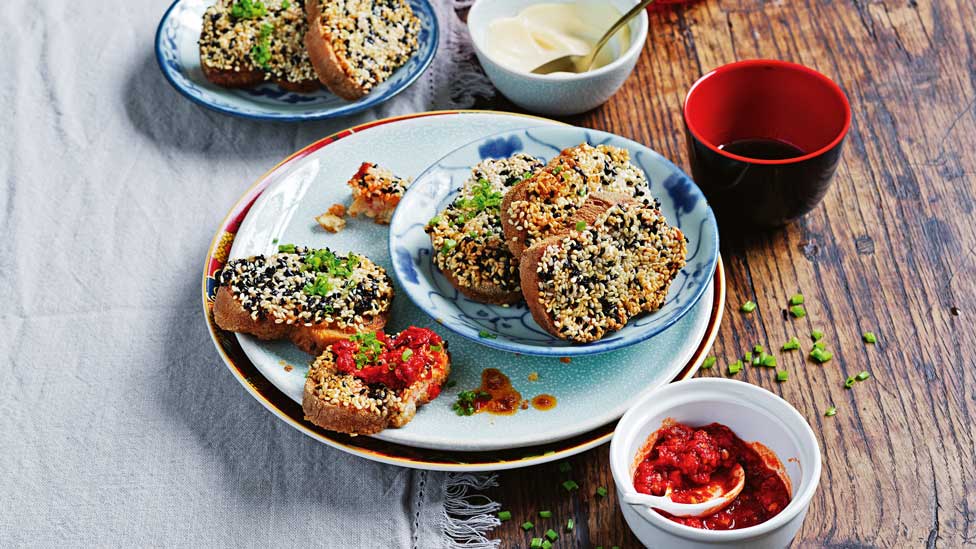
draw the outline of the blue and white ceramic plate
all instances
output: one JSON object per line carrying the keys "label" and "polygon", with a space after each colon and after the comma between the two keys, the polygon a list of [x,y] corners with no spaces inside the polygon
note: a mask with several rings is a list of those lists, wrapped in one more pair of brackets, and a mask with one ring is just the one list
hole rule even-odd
{"label": "blue and white ceramic plate", "polygon": [[439,30],[436,16],[428,0],[407,0],[421,23],[418,51],[386,81],[366,96],[356,101],[347,101],[323,89],[307,94],[289,92],[273,84],[265,84],[252,89],[229,89],[214,85],[204,77],[200,65],[198,41],[202,25],[202,14],[216,0],[176,0],[165,13],[158,27],[155,46],[157,60],[164,75],[175,88],[194,102],[220,112],[252,119],[279,121],[305,121],[326,119],[348,115],[379,105],[402,91],[417,79],[430,65],[437,49]]}
{"label": "blue and white ceramic plate", "polygon": [[[287,342],[263,342],[249,336],[222,332],[207,318],[218,349],[233,372],[258,400],[293,426],[323,442],[372,458],[376,455],[352,447],[385,445],[382,450],[405,455],[404,447],[425,449],[411,454],[431,459],[442,452],[502,452],[450,458],[461,461],[480,461],[484,468],[496,467],[485,461],[518,459],[521,465],[543,461],[549,457],[521,461],[521,457],[553,451],[564,457],[605,440],[606,432],[594,437],[583,436],[618,419],[637,396],[671,381],[691,363],[693,371],[707,352],[721,309],[712,298],[704,299],[676,323],[647,342],[606,354],[574,358],[566,364],[557,357],[518,356],[451,334],[405,296],[403,286],[398,284],[387,332],[394,333],[412,325],[433,328],[450,342],[453,386],[419,411],[414,420],[402,429],[389,429],[374,437],[347,437],[318,429],[302,419],[300,404],[307,367],[312,358]],[[554,122],[519,115],[464,111],[420,114],[372,123],[333,135],[300,150],[262,177],[241,201],[221,229],[209,258],[204,290],[208,305],[217,288],[213,276],[229,258],[275,252],[278,243],[293,243],[363,253],[392,273],[393,265],[388,246],[388,228],[364,219],[349,219],[346,229],[334,235],[323,231],[313,219],[335,203],[350,203],[347,181],[363,161],[376,162],[402,176],[416,176],[459,144],[521,127],[552,127]],[[522,410],[511,416],[477,415],[459,418],[451,408],[460,391],[477,388],[484,368],[498,368],[510,377],[514,386],[527,400],[542,393],[555,396],[558,404],[550,411]],[[721,295],[722,287],[708,284],[707,295]],[[510,449],[527,447],[522,454]]]}
{"label": "blue and white ceramic plate", "polygon": [[[390,226],[390,250],[398,280],[415,304],[452,331],[488,347],[517,353],[546,356],[583,356],[624,348],[646,340],[662,332],[689,312],[705,291],[715,271],[719,248],[716,220],[701,191],[684,172],[656,152],[635,142],[607,133],[588,129],[566,126],[521,129],[475,141],[448,154],[418,177],[400,203]],[[480,303],[463,296],[433,264],[431,240],[424,230],[425,224],[452,202],[474,165],[486,159],[507,157],[517,152],[526,153],[548,161],[565,149],[585,142],[595,146],[605,144],[629,150],[632,162],[645,172],[653,195],[661,201],[661,211],[671,224],[680,228],[688,239],[687,263],[673,282],[664,305],[658,311],[636,317],[620,330],[592,343],[578,344],[556,338],[538,326],[525,304],[503,306]]]}

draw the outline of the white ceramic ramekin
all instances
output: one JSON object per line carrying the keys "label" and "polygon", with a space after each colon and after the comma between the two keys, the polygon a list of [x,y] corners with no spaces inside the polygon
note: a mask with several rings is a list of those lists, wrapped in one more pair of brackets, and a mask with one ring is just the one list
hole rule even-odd
{"label": "white ceramic ramekin", "polygon": [[[611,445],[611,466],[620,505],[626,521],[636,536],[647,546],[653,548],[669,548],[678,547],[696,549],[736,548],[779,549],[788,546],[800,528],[819,482],[821,471],[821,457],[819,444],[806,420],[786,401],[766,390],[747,383],[721,378],[700,378],[671,384],[649,394],[634,405],[618,423]],[[782,462],[792,485],[792,500],[783,511],[762,524],[737,530],[713,531],[688,527],[669,520],[649,508],[625,503],[622,498],[626,493],[634,493],[633,476],[637,462],[635,458],[649,437],[668,417],[695,427],[715,422],[726,425],[745,441],[758,441],[774,452]]]}
{"label": "white ceramic ramekin", "polygon": [[[514,103],[534,113],[560,116],[580,113],[594,108],[605,102],[622,86],[633,70],[646,41],[648,29],[648,18],[645,11],[630,21],[631,44],[611,63],[598,69],[580,74],[561,74],[539,75],[511,70],[493,61],[485,52],[486,37],[490,23],[498,18],[515,16],[527,6],[542,3],[564,2],[568,0],[477,0],[470,9],[467,21],[476,53],[485,71],[497,89]],[[638,0],[607,0],[623,13],[634,6]]]}

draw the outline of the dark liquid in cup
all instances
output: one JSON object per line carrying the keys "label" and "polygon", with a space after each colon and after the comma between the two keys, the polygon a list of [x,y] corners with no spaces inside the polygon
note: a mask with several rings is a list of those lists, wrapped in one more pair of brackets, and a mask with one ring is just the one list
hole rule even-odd
{"label": "dark liquid in cup", "polygon": [[788,143],[776,139],[758,138],[737,140],[719,146],[720,149],[730,153],[748,158],[764,160],[782,160],[800,157],[804,155],[804,151]]}

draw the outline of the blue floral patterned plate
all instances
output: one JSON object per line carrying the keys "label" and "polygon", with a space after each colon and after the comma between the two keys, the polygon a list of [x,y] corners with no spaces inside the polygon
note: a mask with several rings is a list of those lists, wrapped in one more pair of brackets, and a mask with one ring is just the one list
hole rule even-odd
{"label": "blue floral patterned plate", "polygon": [[430,65],[437,49],[439,32],[436,16],[428,0],[407,0],[421,23],[418,51],[384,83],[377,87],[368,95],[356,101],[348,101],[334,95],[325,89],[308,94],[289,92],[273,84],[265,84],[252,89],[227,89],[212,84],[204,76],[200,66],[198,40],[202,25],[202,14],[217,0],[176,0],[164,14],[157,30],[155,47],[157,60],[165,77],[180,92],[194,102],[220,112],[251,119],[279,121],[303,121],[327,119],[348,115],[377,106],[401,92],[418,78]]}
{"label": "blue floral patterned plate", "polygon": [[[500,350],[542,356],[578,356],[606,352],[639,343],[661,332],[682,318],[699,300],[714,275],[719,252],[718,232],[715,218],[701,191],[683,171],[656,152],[640,144],[605,132],[567,126],[521,129],[475,141],[450,153],[420,175],[405,195],[397,209],[390,227],[390,251],[398,281],[414,303],[441,324],[460,335]],[[425,224],[452,201],[474,165],[488,158],[501,158],[520,152],[548,160],[563,150],[584,142],[594,145],[606,144],[630,150],[632,162],[645,172],[653,195],[660,200],[662,212],[671,224],[681,229],[688,239],[687,263],[673,282],[664,305],[657,311],[634,318],[622,329],[592,343],[576,344],[556,338],[538,326],[525,305],[503,306],[480,303],[467,298],[454,288],[433,264],[431,242],[424,230]]]}

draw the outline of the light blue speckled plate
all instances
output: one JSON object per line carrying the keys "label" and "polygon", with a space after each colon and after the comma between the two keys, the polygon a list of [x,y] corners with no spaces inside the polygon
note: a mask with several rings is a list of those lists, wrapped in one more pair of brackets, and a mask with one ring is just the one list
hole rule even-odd
{"label": "light blue speckled plate", "polygon": [[[467,144],[450,153],[421,174],[405,195],[392,220],[390,228],[390,254],[395,258],[394,267],[400,284],[415,304],[456,333],[490,347],[512,352],[544,356],[584,356],[623,348],[647,340],[675,323],[699,301],[715,272],[719,251],[717,222],[703,194],[686,174],[658,153],[633,141],[612,134],[584,128],[562,126],[513,130]],[[537,324],[524,303],[508,306],[485,304],[469,299],[452,286],[432,262],[432,243],[424,228],[428,221],[453,201],[474,165],[486,159],[507,157],[517,153],[525,153],[547,161],[563,150],[585,142],[593,146],[608,145],[629,150],[632,162],[646,173],[651,192],[661,203],[660,209],[670,223],[680,229],[688,240],[687,263],[671,284],[665,304],[657,311],[635,317],[622,329],[592,343],[578,344],[553,337]]]}
{"label": "light blue speckled plate", "polygon": [[[555,357],[520,356],[489,348],[452,334],[414,305],[399,286],[388,331],[395,332],[412,324],[433,328],[448,339],[453,358],[452,377],[458,384],[419,411],[415,419],[403,429],[388,429],[374,438],[416,448],[461,451],[475,451],[522,447],[566,439],[616,420],[636,397],[673,379],[686,365],[702,343],[712,312],[712,299],[704,299],[674,325],[648,341],[623,350],[575,359],[565,364]],[[500,113],[470,112],[461,114],[443,113],[382,122],[340,134],[301,151],[267,174],[258,184],[264,188],[248,211],[235,235],[228,232],[233,243],[230,258],[275,252],[278,242],[330,247],[340,252],[353,251],[365,254],[392,273],[387,228],[365,219],[350,219],[346,230],[332,235],[319,228],[313,218],[336,202],[349,203],[349,191],[344,182],[367,160],[387,167],[404,177],[419,174],[458,144],[520,127],[552,126],[554,122]],[[459,418],[450,408],[459,391],[478,386],[483,368],[496,367],[508,374],[525,399],[545,392],[557,396],[558,404],[552,411],[522,410],[511,416],[478,415]],[[249,336],[237,335],[240,346],[259,372],[287,397],[300,403],[309,356],[287,342],[261,342]],[[219,244],[210,273],[220,265]],[[212,296],[212,278],[207,278],[207,294]],[[527,376],[538,372],[539,380],[531,383]]]}
{"label": "light blue speckled plate", "polygon": [[157,61],[167,80],[179,91],[194,102],[220,112],[252,119],[280,121],[299,121],[318,120],[344,116],[368,109],[388,100],[409,86],[428,68],[437,50],[439,30],[436,16],[428,0],[407,0],[421,23],[418,51],[385,82],[375,88],[370,94],[356,101],[348,101],[334,95],[325,89],[307,94],[289,92],[273,84],[265,84],[252,89],[227,89],[212,84],[204,77],[200,65],[198,41],[202,25],[202,15],[216,0],[176,0],[164,14],[157,29],[155,45]]}

